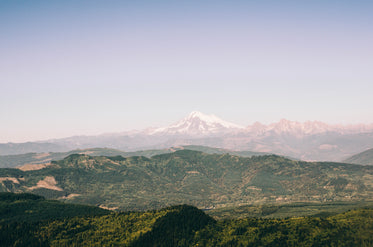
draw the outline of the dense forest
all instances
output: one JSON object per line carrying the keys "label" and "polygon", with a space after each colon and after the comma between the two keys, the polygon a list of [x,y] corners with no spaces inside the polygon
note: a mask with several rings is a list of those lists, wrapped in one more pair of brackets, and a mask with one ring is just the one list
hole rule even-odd
{"label": "dense forest", "polygon": [[327,217],[291,217],[279,219],[248,218],[216,220],[195,207],[186,205],[173,206],[158,210],[139,212],[113,212],[89,206],[69,204],[48,200],[42,197],[29,194],[0,193],[0,246],[7,246],[373,246],[373,209],[369,208],[353,210]]}

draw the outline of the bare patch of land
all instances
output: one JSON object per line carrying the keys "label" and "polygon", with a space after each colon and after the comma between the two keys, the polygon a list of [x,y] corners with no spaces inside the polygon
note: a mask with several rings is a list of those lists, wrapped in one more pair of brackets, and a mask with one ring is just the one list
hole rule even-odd
{"label": "bare patch of land", "polygon": [[63,189],[57,186],[56,187],[57,183],[54,177],[52,176],[46,176],[44,180],[40,180],[37,184],[36,186],[30,187],[28,189],[32,190],[40,188],[44,188],[53,190],[62,191],[63,191]]}
{"label": "bare patch of land", "polygon": [[43,164],[26,164],[18,168],[19,169],[23,171],[40,170],[46,167],[51,165],[51,163],[45,163]]}

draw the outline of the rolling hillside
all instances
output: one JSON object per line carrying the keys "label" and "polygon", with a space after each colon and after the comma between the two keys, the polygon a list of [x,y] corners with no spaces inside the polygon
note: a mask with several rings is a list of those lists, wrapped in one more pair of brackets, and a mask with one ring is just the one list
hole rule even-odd
{"label": "rolling hillside", "polygon": [[152,156],[161,154],[170,153],[180,150],[186,149],[191,150],[200,151],[211,154],[221,154],[228,153],[245,157],[250,157],[254,155],[268,155],[268,153],[255,152],[247,151],[233,151],[224,149],[208,147],[204,146],[192,145],[183,146],[173,147],[165,149],[143,150],[132,152],[127,152],[119,150],[106,148],[93,148],[80,150],[80,149],[67,152],[35,153],[30,153],[14,155],[8,155],[0,156],[0,168],[13,168],[20,167],[26,165],[40,164],[47,163],[53,160],[60,160],[72,154],[86,154],[92,156],[117,156],[119,155],[124,157],[137,156],[144,156],[149,158]]}
{"label": "rolling hillside", "polygon": [[141,156],[125,157],[120,156],[112,157],[98,156],[94,157],[82,154],[73,154],[60,161],[53,161],[47,166],[38,170],[0,169],[0,190],[14,192],[30,192],[50,198],[77,203],[96,205],[114,209],[139,210],[158,208],[178,204],[188,204],[203,208],[214,208],[256,203],[321,202],[344,201],[359,201],[373,199],[373,167],[338,163],[320,163],[296,161],[273,155],[263,156],[254,156],[249,158],[225,154],[208,154],[197,151],[185,150],[180,150],[172,153],[157,155],[150,158]]}
{"label": "rolling hillside", "polygon": [[[21,194],[1,193],[0,197],[7,199],[0,203],[1,216],[7,220],[0,220],[0,246],[134,246],[160,246],[293,246],[370,246],[373,241],[373,230],[372,225],[373,209],[364,209],[354,210],[327,217],[300,217],[279,219],[247,218],[224,220],[215,220],[197,208],[186,205],[175,206],[144,212],[132,212],[110,213],[98,208],[59,203],[43,199],[33,195]],[[84,212],[84,207],[91,208],[91,213]],[[71,214],[73,208],[77,209],[73,218]],[[7,210],[15,206],[17,210]],[[23,207],[16,206],[19,202]],[[27,218],[27,214],[34,216]],[[45,218],[44,213],[50,216]],[[34,217],[40,215],[39,219]],[[24,210],[28,208],[32,210]]]}
{"label": "rolling hillside", "polygon": [[371,149],[370,149],[352,156],[344,161],[344,162],[348,163],[364,165],[373,165],[373,148]]}
{"label": "rolling hillside", "polygon": [[104,215],[112,213],[108,210],[92,206],[73,204],[67,204],[54,200],[46,200],[44,197],[27,193],[16,194],[12,193],[0,192],[0,224],[15,222],[35,222],[43,220],[54,220],[77,216]]}

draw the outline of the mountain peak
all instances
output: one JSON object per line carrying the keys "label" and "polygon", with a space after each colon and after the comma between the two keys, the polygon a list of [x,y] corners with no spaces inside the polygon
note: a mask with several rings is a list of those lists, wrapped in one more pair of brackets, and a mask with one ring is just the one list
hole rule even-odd
{"label": "mountain peak", "polygon": [[167,127],[163,128],[155,129],[154,134],[158,133],[167,134],[182,134],[193,135],[221,133],[227,132],[238,129],[243,129],[243,127],[223,120],[216,116],[212,114],[208,115],[198,111],[192,111],[189,115],[178,122]]}
{"label": "mountain peak", "polygon": [[190,117],[202,117],[207,115],[202,113],[203,112],[197,111],[193,111],[187,116]]}

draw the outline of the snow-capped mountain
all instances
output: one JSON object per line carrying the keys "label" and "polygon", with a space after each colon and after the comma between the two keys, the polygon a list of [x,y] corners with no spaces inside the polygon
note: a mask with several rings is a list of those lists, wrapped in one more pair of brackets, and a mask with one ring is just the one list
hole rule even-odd
{"label": "snow-capped mountain", "polygon": [[214,115],[207,115],[197,111],[192,111],[188,116],[177,122],[167,127],[159,128],[154,130],[151,134],[171,134],[194,135],[206,135],[220,133],[224,133],[231,132],[244,129],[244,127],[223,120]]}
{"label": "snow-capped mountain", "polygon": [[283,134],[292,135],[295,137],[299,137],[318,134],[324,133],[331,132],[342,134],[353,134],[360,133],[369,132],[373,131],[373,125],[366,125],[362,124],[354,125],[331,125],[318,121],[313,121],[299,122],[282,119],[278,122],[267,125],[262,124],[258,122],[254,123],[253,125],[249,125],[246,129],[246,133],[258,134],[262,134],[271,132],[277,134]]}
{"label": "snow-capped mountain", "polygon": [[19,153],[40,152],[41,150],[45,152],[67,151],[77,149],[104,147],[130,151],[165,148],[181,145],[200,145],[235,150],[245,150],[278,154],[306,160],[341,161],[354,154],[373,147],[373,125],[360,124],[354,125],[332,125],[316,121],[299,122],[283,119],[278,122],[267,125],[257,122],[245,128],[236,124],[225,121],[213,115],[208,115],[195,111],[179,121],[164,128],[149,128],[142,130],[93,136],[75,136],[61,139],[49,140],[44,142],[17,144],[17,148],[9,144],[0,144],[0,154],[5,155]]}
{"label": "snow-capped mountain", "polygon": [[281,119],[279,122],[271,124],[267,126],[267,131],[272,131],[277,134],[283,134],[292,135],[295,137],[300,137],[304,136],[324,133],[329,132],[337,131],[337,129],[333,126],[322,122],[316,121],[309,121],[301,123],[301,122],[294,121],[290,121],[285,119]]}

